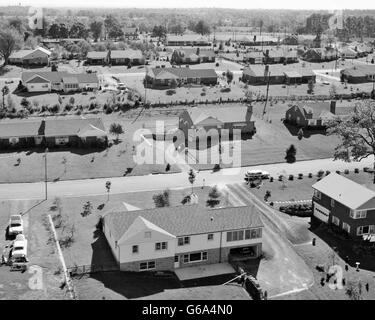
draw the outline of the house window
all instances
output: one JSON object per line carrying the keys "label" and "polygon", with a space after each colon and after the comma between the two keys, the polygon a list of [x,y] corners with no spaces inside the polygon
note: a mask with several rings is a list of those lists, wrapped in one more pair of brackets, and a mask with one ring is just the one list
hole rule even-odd
{"label": "house window", "polygon": [[133,245],[132,247],[132,251],[133,255],[134,253],[138,253],[139,251],[138,245]]}
{"label": "house window", "polygon": [[175,255],[174,261],[175,263],[179,262],[179,256],[177,255]]}
{"label": "house window", "polygon": [[333,208],[335,205],[335,200],[333,199],[331,199],[331,207]]}
{"label": "house window", "polygon": [[227,242],[235,241],[239,241],[244,239],[244,230],[239,230],[235,231],[227,232]]}
{"label": "house window", "polygon": [[339,218],[338,218],[334,216],[332,216],[332,223],[337,226],[339,226],[340,221]]}
{"label": "house window", "polygon": [[181,246],[190,244],[190,237],[182,237],[178,238],[178,246]]}
{"label": "house window", "polygon": [[158,242],[160,243],[155,243],[155,250],[167,250],[167,242]]}
{"label": "house window", "polygon": [[343,222],[342,226],[343,230],[349,233],[350,233],[350,225],[344,222]]}
{"label": "house window", "polygon": [[139,271],[140,269],[140,271],[147,270],[155,269],[156,263],[155,265],[155,261],[146,261],[148,262],[144,262],[140,263]]}
{"label": "house window", "polygon": [[375,227],[374,225],[369,225],[365,226],[361,226],[357,228],[357,235],[365,235],[374,233]]}
{"label": "house window", "polygon": [[321,199],[321,192],[317,190],[314,190],[314,197],[320,199]]}
{"label": "house window", "polygon": [[145,238],[151,238],[151,232],[150,231],[146,231],[144,235]]}
{"label": "house window", "polygon": [[191,263],[195,262],[206,261],[208,258],[208,253],[206,252],[196,252],[198,253],[193,253],[184,255],[184,263]]}
{"label": "house window", "polygon": [[350,210],[350,217],[354,219],[362,219],[366,218],[367,214],[367,210]]}
{"label": "house window", "polygon": [[213,240],[214,236],[214,234],[208,234],[207,239],[209,240]]}

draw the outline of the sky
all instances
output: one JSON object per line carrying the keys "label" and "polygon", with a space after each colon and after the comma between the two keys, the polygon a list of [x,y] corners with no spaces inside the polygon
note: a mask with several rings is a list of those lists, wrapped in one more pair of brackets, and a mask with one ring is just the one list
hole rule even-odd
{"label": "sky", "polygon": [[157,0],[104,0],[0,0],[0,6],[7,5],[26,5],[46,7],[108,7],[153,8],[190,8],[213,7],[221,8],[252,9],[320,9],[324,10],[345,9],[375,9],[375,0],[316,0],[312,1],[294,0],[268,0],[264,1],[246,0]]}

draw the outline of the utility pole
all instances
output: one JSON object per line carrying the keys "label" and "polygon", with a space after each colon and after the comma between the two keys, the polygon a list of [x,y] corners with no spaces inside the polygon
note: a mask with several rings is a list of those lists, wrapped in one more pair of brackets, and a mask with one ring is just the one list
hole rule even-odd
{"label": "utility pole", "polygon": [[267,104],[269,91],[270,77],[271,72],[269,72],[268,75],[267,87],[266,96],[266,100],[264,106],[263,112],[262,115],[262,120],[266,112],[266,106]]}
{"label": "utility pole", "polygon": [[47,185],[48,187],[48,182],[47,165],[47,155],[49,150],[48,149],[47,147],[45,150],[45,156],[44,154],[45,162],[45,197],[46,201],[48,198],[48,190]]}

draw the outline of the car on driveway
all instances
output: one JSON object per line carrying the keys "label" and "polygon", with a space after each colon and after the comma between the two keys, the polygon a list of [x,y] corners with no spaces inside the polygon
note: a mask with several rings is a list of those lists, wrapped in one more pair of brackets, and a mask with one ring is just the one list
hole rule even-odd
{"label": "car on driveway", "polygon": [[20,215],[11,215],[9,221],[9,225],[8,234],[12,236],[15,235],[21,234],[24,232],[23,227],[23,223],[22,216]]}
{"label": "car on driveway", "polygon": [[11,246],[11,257],[14,262],[23,262],[27,261],[27,240],[23,234],[19,234],[16,238]]}

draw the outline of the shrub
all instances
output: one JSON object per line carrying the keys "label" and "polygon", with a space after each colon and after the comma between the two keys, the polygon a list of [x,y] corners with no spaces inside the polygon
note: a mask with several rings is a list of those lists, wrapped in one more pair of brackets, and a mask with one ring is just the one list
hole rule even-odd
{"label": "shrub", "polygon": [[308,176],[310,178],[312,178],[313,174],[311,173],[309,173]]}
{"label": "shrub", "polygon": [[302,179],[303,178],[303,174],[301,173],[298,174],[298,179]]}
{"label": "shrub", "polygon": [[341,174],[340,170],[336,170],[337,175],[338,174]]}
{"label": "shrub", "polygon": [[359,173],[359,169],[357,168],[355,168],[354,171],[354,173]]}
{"label": "shrub", "polygon": [[166,91],[166,95],[169,95],[170,96],[176,93],[176,90],[172,89],[170,89]]}
{"label": "shrub", "polygon": [[294,176],[293,175],[289,175],[288,180],[292,181],[293,179],[294,181]]}
{"label": "shrub", "polygon": [[347,169],[345,169],[344,173],[347,174],[349,174],[349,170]]}
{"label": "shrub", "polygon": [[272,177],[270,177],[269,181],[272,182],[273,182],[274,178]]}
{"label": "shrub", "polygon": [[364,167],[363,170],[364,172],[368,172],[369,171],[369,167]]}
{"label": "shrub", "polygon": [[284,176],[283,175],[279,175],[278,180],[279,181],[283,181]]}
{"label": "shrub", "polygon": [[317,175],[319,176],[317,177],[322,177],[324,175],[324,171],[323,170],[319,170]]}
{"label": "shrub", "polygon": [[220,92],[225,93],[232,91],[231,90],[231,88],[227,87],[225,88],[220,89]]}
{"label": "shrub", "polygon": [[216,63],[216,67],[219,67],[219,63],[217,61]]}

